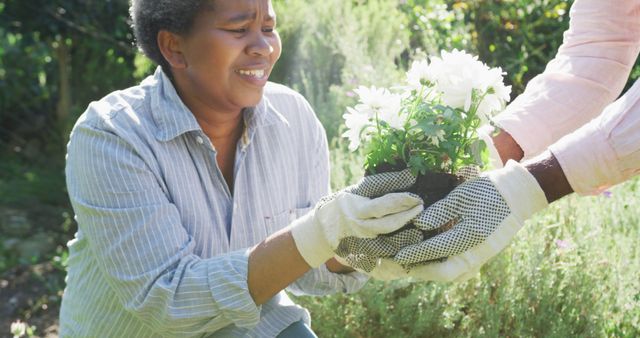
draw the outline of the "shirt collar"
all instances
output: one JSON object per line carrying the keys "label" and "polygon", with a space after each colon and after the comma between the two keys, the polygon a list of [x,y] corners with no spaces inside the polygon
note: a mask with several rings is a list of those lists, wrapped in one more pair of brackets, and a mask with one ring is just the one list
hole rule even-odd
{"label": "shirt collar", "polygon": [[161,67],[158,67],[151,80],[152,84],[155,88],[151,96],[151,104],[152,114],[158,126],[156,137],[159,141],[169,141],[187,132],[201,130],[201,128],[193,115],[180,98],[177,93],[169,77],[162,71]]}
{"label": "shirt collar", "polygon": [[[201,131],[201,128],[191,111],[186,106],[178,95],[173,84],[167,75],[166,75],[159,66],[150,80],[156,89],[151,96],[151,102],[152,114],[158,126],[156,137],[159,141],[165,142],[173,139],[185,133],[192,131]],[[243,136],[243,140],[247,145],[250,140],[257,129],[268,126],[281,123],[288,126],[289,122],[273,105],[265,95],[257,106],[244,109],[245,127],[245,132]]]}
{"label": "shirt collar", "polygon": [[254,128],[259,128],[281,123],[287,126],[290,125],[288,121],[273,105],[267,97],[263,95],[263,97],[256,107],[246,108],[244,112],[245,124],[249,129]]}
{"label": "shirt collar", "polygon": [[288,127],[289,123],[287,119],[272,105],[268,98],[263,95],[262,99],[256,107],[252,107],[244,109],[244,117],[245,127],[240,142],[244,151],[247,148],[253,139],[253,137],[258,128],[264,127],[280,123]]}

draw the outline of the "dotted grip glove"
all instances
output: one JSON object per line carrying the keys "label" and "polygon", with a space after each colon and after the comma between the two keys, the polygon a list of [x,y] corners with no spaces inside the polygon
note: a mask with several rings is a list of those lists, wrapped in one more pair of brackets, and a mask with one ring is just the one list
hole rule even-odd
{"label": "dotted grip glove", "polygon": [[[427,230],[438,228],[445,224],[453,222],[453,227],[449,230],[422,242],[402,248],[393,259],[383,259],[380,264],[371,274],[375,278],[385,280],[401,278],[409,276],[422,280],[449,281],[461,281],[469,278],[479,270],[481,266],[505,248],[513,239],[526,220],[536,212],[545,208],[548,204],[544,193],[533,176],[519,163],[510,160],[504,168],[486,173],[485,175],[467,182],[454,189],[447,197],[424,210],[414,222],[417,228]],[[443,258],[447,260],[437,262]]]}
{"label": "dotted grip glove", "polygon": [[[372,238],[347,237],[341,241],[336,252],[338,261],[342,264],[350,266],[360,271],[369,272],[377,266],[380,258],[385,257],[391,258],[403,247],[421,242],[423,238],[422,232],[416,228],[412,228]],[[344,189],[344,191],[371,198],[375,198],[391,192],[405,192],[416,183],[416,178],[408,168],[402,171],[388,172],[366,176],[357,183]]]}
{"label": "dotted grip glove", "polygon": [[[311,267],[318,267],[337,254],[349,256],[351,248],[363,248],[376,243],[375,237],[380,234],[390,233],[406,225],[423,210],[422,199],[410,193],[397,193],[383,194],[388,191],[401,190],[411,182],[411,177],[400,180],[398,175],[403,175],[399,172],[367,176],[357,184],[321,199],[313,210],[290,225],[290,230],[300,254]],[[359,194],[372,196],[383,195],[379,197],[370,198]]]}
{"label": "dotted grip glove", "polygon": [[[381,235],[373,239],[347,238],[341,242],[337,252],[338,256],[336,258],[341,264],[350,266],[362,272],[369,273],[377,267],[381,258],[392,258],[402,247],[422,242],[428,234],[412,224],[408,224],[400,230],[391,234]],[[408,168],[402,171],[384,173],[366,177],[357,184],[346,190],[367,197],[376,197],[389,192],[410,190],[417,180]],[[462,167],[457,174],[465,180],[477,177],[479,173],[479,167]]]}

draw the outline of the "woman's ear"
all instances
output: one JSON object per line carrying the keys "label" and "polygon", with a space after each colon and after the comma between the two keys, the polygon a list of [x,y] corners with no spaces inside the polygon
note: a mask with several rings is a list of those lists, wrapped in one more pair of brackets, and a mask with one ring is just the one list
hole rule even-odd
{"label": "woman's ear", "polygon": [[187,67],[187,63],[182,50],[182,38],[178,35],[165,30],[160,30],[157,36],[157,43],[161,53],[165,59],[172,68],[179,69],[183,69]]}

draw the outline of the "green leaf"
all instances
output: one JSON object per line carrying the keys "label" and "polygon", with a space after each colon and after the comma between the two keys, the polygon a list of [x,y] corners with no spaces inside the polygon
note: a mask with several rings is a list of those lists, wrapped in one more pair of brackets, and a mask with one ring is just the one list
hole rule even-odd
{"label": "green leaf", "polygon": [[415,126],[418,128],[425,134],[429,136],[433,136],[437,135],[438,131],[442,130],[443,129],[439,126],[435,125],[430,121],[424,120],[426,121],[421,121]]}
{"label": "green leaf", "polygon": [[424,158],[420,156],[413,156],[409,159],[408,166],[414,175],[417,175],[418,173],[425,174],[427,170],[427,164]]}

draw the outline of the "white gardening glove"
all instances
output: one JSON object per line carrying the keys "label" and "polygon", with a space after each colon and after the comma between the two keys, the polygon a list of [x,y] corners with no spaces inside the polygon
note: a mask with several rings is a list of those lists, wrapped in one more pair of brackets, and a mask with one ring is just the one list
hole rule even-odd
{"label": "white gardening glove", "polygon": [[408,223],[423,210],[422,199],[410,193],[392,193],[373,199],[342,191],[320,201],[312,211],[292,223],[290,229],[298,250],[306,262],[313,268],[320,266],[335,255],[342,240],[351,237],[358,239],[374,238],[378,235],[392,232],[400,228]]}
{"label": "white gardening glove", "polygon": [[367,273],[371,277],[378,280],[387,281],[407,278],[411,278],[420,281],[457,282],[462,282],[467,280],[479,273],[481,266],[470,268],[468,264],[463,257],[464,253],[463,254],[451,257],[445,261],[439,262],[431,262],[415,266],[408,270],[392,259],[388,258],[383,258],[379,260],[378,264],[372,271]]}
{"label": "white gardening glove", "polygon": [[[392,260],[401,267],[409,270],[409,276],[424,280],[453,281],[470,277],[485,263],[505,248],[513,239],[526,220],[536,212],[545,208],[548,204],[544,193],[533,176],[520,164],[510,160],[505,168],[489,172],[482,176],[467,182],[456,188],[445,198],[426,209],[414,222],[417,228],[424,230],[435,229],[453,221],[455,224],[451,229],[418,244],[408,246],[400,250]],[[380,271],[397,271],[398,266],[389,267],[388,261],[384,261],[385,267],[379,271],[379,279],[394,274]]]}
{"label": "white gardening glove", "polygon": [[392,258],[400,249],[409,245],[420,243],[424,240],[423,232],[414,227],[409,228],[405,228],[388,235],[380,235],[374,238],[368,239],[349,237],[341,241],[336,252],[338,256],[334,257],[343,265],[349,266],[357,270],[365,273],[369,273],[377,267],[381,258]]}
{"label": "white gardening glove", "polygon": [[[403,247],[422,242],[428,234],[410,224],[400,230],[388,235],[381,235],[371,239],[347,238],[341,242],[337,252],[339,256],[335,258],[342,264],[350,266],[355,269],[365,273],[371,273],[378,265],[381,258],[391,258]],[[372,180],[367,177],[357,184],[358,189],[352,190],[362,195],[362,191],[370,191],[373,189],[363,189],[363,187],[374,185],[379,188],[377,194],[363,194],[368,197],[380,196],[381,186],[389,187],[394,186],[395,190],[383,189],[383,192],[388,192],[407,189],[417,180],[407,169],[400,172],[396,172],[374,175],[380,178]],[[480,172],[478,167],[474,166],[468,166],[460,169],[456,174],[467,180],[477,177]],[[401,185],[406,184],[403,189]]]}
{"label": "white gardening glove", "polygon": [[[416,181],[416,176],[413,175],[409,169],[400,171],[380,173],[363,177],[360,181],[355,184],[343,189],[339,192],[347,192],[370,198],[380,197],[385,194],[393,192],[403,192],[410,188]],[[332,198],[332,194],[322,199],[324,200]]]}
{"label": "white gardening glove", "polygon": [[[423,239],[422,232],[414,228],[406,230],[396,231],[392,235],[378,236],[374,238],[367,238],[347,237],[340,242],[336,252],[338,261],[361,271],[371,271],[377,264],[380,257],[392,257],[397,253],[399,249],[405,246],[421,242]],[[362,196],[372,198],[379,197],[385,194],[393,192],[402,192],[406,191],[415,184],[416,178],[408,168],[401,171],[380,173],[363,177],[359,182],[341,191],[348,192]],[[331,195],[322,200],[332,199]]]}

